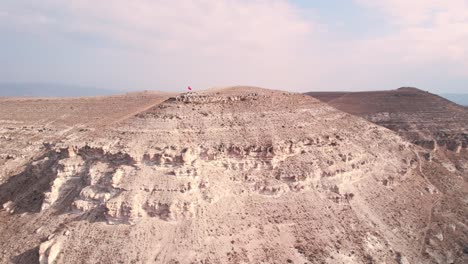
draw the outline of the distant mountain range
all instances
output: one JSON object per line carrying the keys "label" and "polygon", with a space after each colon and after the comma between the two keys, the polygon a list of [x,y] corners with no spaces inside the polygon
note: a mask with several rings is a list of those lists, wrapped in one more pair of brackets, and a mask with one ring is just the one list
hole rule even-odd
{"label": "distant mountain range", "polygon": [[460,105],[467,106],[468,106],[468,93],[464,94],[448,93],[443,93],[439,95],[447,99]]}
{"label": "distant mountain range", "polygon": [[0,97],[72,97],[108,95],[118,94],[123,92],[119,91],[80,86],[59,84],[51,83],[0,83]]}

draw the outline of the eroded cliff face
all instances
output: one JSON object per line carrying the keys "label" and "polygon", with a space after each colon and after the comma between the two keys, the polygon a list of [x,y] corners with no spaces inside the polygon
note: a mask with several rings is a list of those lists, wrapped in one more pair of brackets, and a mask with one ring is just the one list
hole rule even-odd
{"label": "eroded cliff face", "polygon": [[[424,158],[426,151],[404,140],[388,130],[334,109],[306,96],[246,87],[177,95],[98,131],[84,132],[80,135],[44,142],[30,161],[18,162],[19,169],[5,176],[0,187],[0,201],[3,205],[1,229],[4,262],[38,261],[45,263],[101,262],[106,263],[363,263],[371,262],[402,263],[428,262],[447,263],[462,263],[466,258],[463,252],[466,239],[466,200],[466,178],[458,168],[451,172],[436,160],[430,162]],[[434,166],[438,173],[428,173],[429,166]],[[450,182],[440,180],[438,174],[444,174]],[[5,167],[12,168],[11,161],[5,161]]]}

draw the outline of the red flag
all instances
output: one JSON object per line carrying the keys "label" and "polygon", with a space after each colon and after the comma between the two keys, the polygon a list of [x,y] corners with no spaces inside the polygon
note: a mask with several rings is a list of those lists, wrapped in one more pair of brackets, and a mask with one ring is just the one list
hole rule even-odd
{"label": "red flag", "polygon": [[186,88],[190,91],[192,91],[192,88],[189,86]]}

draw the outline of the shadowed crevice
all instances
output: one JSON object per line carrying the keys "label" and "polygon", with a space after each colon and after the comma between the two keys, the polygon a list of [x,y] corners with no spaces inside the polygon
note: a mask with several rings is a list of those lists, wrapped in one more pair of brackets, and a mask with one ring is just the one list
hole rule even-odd
{"label": "shadowed crevice", "polygon": [[39,264],[39,246],[36,247],[31,249],[30,249],[16,256],[11,259],[12,263],[17,264]]}
{"label": "shadowed crevice", "polygon": [[40,212],[42,204],[45,198],[44,193],[49,190],[52,182],[53,182],[57,175],[58,161],[67,154],[64,152],[48,151],[48,152],[34,161],[27,165],[23,172],[10,177],[8,181],[0,186],[0,206],[1,206],[8,202],[13,202],[11,213],[20,214],[27,212],[32,213],[36,213]]}

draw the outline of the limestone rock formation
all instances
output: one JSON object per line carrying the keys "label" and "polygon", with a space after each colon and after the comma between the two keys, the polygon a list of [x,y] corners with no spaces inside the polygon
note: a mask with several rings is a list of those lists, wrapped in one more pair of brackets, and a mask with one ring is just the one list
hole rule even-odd
{"label": "limestone rock formation", "polygon": [[[442,156],[430,161],[425,158],[431,151],[415,145],[389,130],[362,119],[337,110],[308,96],[248,87],[233,87],[179,95],[151,94],[133,94],[122,97],[93,99],[68,99],[69,107],[78,108],[86,102],[91,119],[99,117],[99,121],[82,120],[81,113],[66,112],[47,123],[33,121],[32,113],[24,110],[32,106],[42,107],[42,113],[57,112],[56,106],[50,102],[14,101],[17,109],[0,104],[0,171],[0,202],[4,209],[0,213],[0,258],[2,263],[77,263],[272,263],[463,263],[467,260],[466,249],[467,238],[466,175],[456,165],[450,166]],[[125,105],[107,108],[108,100]]]}

